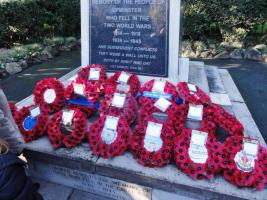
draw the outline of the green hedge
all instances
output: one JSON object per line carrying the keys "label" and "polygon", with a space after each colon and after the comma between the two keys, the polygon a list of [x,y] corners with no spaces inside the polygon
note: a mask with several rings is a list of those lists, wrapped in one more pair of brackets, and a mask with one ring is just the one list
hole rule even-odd
{"label": "green hedge", "polygon": [[0,0],[0,47],[7,46],[11,46],[15,43],[28,43],[38,41],[46,37],[61,36],[79,36],[80,32],[80,0]]}
{"label": "green hedge", "polygon": [[183,0],[184,12],[184,34],[187,39],[198,40],[202,40],[206,38],[214,37],[217,39],[229,42],[242,41],[246,41],[247,37],[252,35],[259,34],[259,36],[263,36],[267,33],[262,28],[261,32],[255,30],[258,24],[264,24],[267,20],[267,14],[266,10],[267,6],[267,0]]}

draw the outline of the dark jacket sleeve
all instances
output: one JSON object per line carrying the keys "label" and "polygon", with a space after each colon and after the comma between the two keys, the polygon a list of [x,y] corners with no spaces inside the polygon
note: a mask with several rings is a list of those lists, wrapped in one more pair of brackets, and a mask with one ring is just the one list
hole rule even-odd
{"label": "dark jacket sleeve", "polygon": [[2,90],[0,88],[0,137],[8,142],[10,150],[12,153],[17,154],[21,153],[24,147],[24,142],[18,129],[13,118],[10,110],[5,96]]}
{"label": "dark jacket sleeve", "polygon": [[0,199],[7,200],[35,200],[38,195],[37,190],[37,186],[32,182],[30,178],[26,176],[24,169],[24,162],[18,158],[13,154],[9,153],[9,154],[0,156]]}

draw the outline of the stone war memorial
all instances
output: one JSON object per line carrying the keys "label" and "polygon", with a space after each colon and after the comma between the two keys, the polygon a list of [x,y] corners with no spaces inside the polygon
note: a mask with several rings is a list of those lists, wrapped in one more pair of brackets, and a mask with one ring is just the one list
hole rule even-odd
{"label": "stone war memorial", "polygon": [[[266,172],[261,162],[266,161],[265,142],[233,80],[227,70],[179,57],[181,30],[181,0],[81,0],[81,43],[82,47],[81,66],[56,81],[47,80],[37,84],[33,94],[15,105],[19,108],[31,106],[26,118],[19,127],[25,129],[24,138],[27,142],[24,153],[29,165],[28,174],[33,177],[62,185],[92,194],[92,199],[138,200],[217,199],[253,199],[258,200],[267,199],[267,191],[264,187]],[[36,125],[39,132],[32,137],[26,133],[33,133]],[[37,121],[43,119],[44,127]],[[229,151],[233,152],[228,154],[223,154]]]}

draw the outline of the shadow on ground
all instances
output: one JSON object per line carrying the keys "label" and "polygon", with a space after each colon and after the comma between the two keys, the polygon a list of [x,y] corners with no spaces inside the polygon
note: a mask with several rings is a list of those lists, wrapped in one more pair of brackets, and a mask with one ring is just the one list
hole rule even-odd
{"label": "shadow on ground", "polygon": [[38,81],[50,77],[54,77],[58,78],[64,75],[74,69],[80,66],[80,51],[73,51],[71,52],[63,52],[60,56],[41,64],[35,65],[17,74],[4,79],[1,83],[8,100],[17,102],[25,98],[31,94],[35,86]]}
{"label": "shadow on ground", "polygon": [[227,69],[230,73],[237,86],[245,101],[266,142],[267,140],[267,64],[260,63],[251,61],[239,60],[215,60],[201,60],[207,65],[214,65],[218,66],[223,69]]}

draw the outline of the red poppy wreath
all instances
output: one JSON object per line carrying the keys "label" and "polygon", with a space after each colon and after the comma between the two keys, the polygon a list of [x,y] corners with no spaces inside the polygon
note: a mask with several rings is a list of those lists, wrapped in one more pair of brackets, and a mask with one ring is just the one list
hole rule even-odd
{"label": "red poppy wreath", "polygon": [[137,116],[138,109],[138,105],[136,100],[135,99],[131,94],[115,93],[114,94],[110,94],[106,96],[101,104],[100,109],[100,114],[102,115],[121,116],[126,119],[129,125],[131,125],[135,120]]}
{"label": "red poppy wreath", "polygon": [[223,144],[220,150],[220,164],[224,171],[224,175],[225,179],[231,183],[241,187],[253,187],[258,190],[263,189],[267,181],[267,149],[259,144],[257,140],[251,138],[240,136],[233,136],[228,138]]}
{"label": "red poppy wreath", "polygon": [[78,109],[69,109],[67,110],[63,110],[56,113],[54,115],[50,120],[48,127],[48,136],[50,141],[54,148],[66,147],[67,148],[72,148],[80,144],[85,137],[87,129],[87,121],[86,117],[84,113]]}
{"label": "red poppy wreath", "polygon": [[139,96],[138,101],[142,107],[146,102],[146,107],[148,106],[153,107],[153,105],[156,101],[158,99],[161,97],[163,97],[167,99],[172,102],[176,102],[178,95],[178,94],[174,85],[167,81],[162,81],[164,80],[157,81],[153,79],[145,83],[140,89],[138,95]]}
{"label": "red poppy wreath", "polygon": [[184,82],[180,82],[177,86],[179,94],[182,99],[184,99],[185,102],[193,104],[210,104],[211,102],[211,100],[209,96],[202,90],[197,86],[195,85]]}
{"label": "red poppy wreath", "polygon": [[131,143],[131,151],[135,158],[141,165],[146,166],[151,168],[158,167],[162,167],[170,163],[172,157],[173,141],[174,133],[173,128],[166,123],[162,123],[162,122],[152,117],[147,117],[142,124],[138,124],[135,128]]}
{"label": "red poppy wreath", "polygon": [[41,113],[40,110],[39,106],[33,105],[21,108],[17,113],[16,111],[15,117],[18,127],[23,137],[25,142],[29,142],[37,139],[44,135],[47,128],[47,126],[49,119],[49,115],[45,113]]}
{"label": "red poppy wreath", "polygon": [[91,124],[90,130],[88,135],[90,146],[90,147],[95,155],[99,155],[104,158],[110,158],[115,156],[122,155],[128,148],[132,132],[127,122],[124,118],[120,117],[108,116],[100,116],[95,122]]}
{"label": "red poppy wreath", "polygon": [[97,90],[97,91],[100,95],[104,94],[106,82],[107,78],[105,68],[104,70],[104,66],[96,64],[92,64],[94,65],[90,65],[82,69],[78,74],[77,81],[84,84],[87,84],[87,88],[89,88],[91,87]]}
{"label": "red poppy wreath", "polygon": [[67,101],[67,107],[76,109],[75,108],[79,109],[84,112],[87,116],[88,117],[93,116],[91,115],[95,113],[99,106],[100,95],[100,91],[98,89],[98,85],[93,84],[89,83],[85,84],[81,81],[77,81],[73,82],[66,88],[65,93],[65,97]]}
{"label": "red poppy wreath", "polygon": [[177,136],[177,133],[179,137],[183,133],[184,133],[183,129],[187,130],[186,129],[187,118],[188,119],[194,121],[198,121],[199,127],[210,130],[214,129],[214,130],[210,132],[215,135],[215,126],[214,122],[210,115],[212,115],[213,109],[209,106],[197,105],[187,104],[181,104],[176,112],[176,122],[174,128]]}
{"label": "red poppy wreath", "polygon": [[64,93],[64,86],[58,79],[54,78],[48,78],[38,82],[35,87],[33,92],[34,96],[34,103],[40,105],[41,112],[51,114],[58,111],[63,107],[65,102]]}
{"label": "red poppy wreath", "polygon": [[212,122],[206,121],[202,121],[202,127],[196,130],[188,128],[188,129],[181,125],[180,133],[176,135],[174,145],[174,159],[178,169],[179,169],[189,176],[196,179],[200,180],[205,178],[210,179],[220,172],[219,153],[220,144],[216,140],[215,135],[214,137],[215,126]]}
{"label": "red poppy wreath", "polygon": [[132,74],[128,72],[123,71],[121,72],[117,71],[114,75],[108,79],[106,88],[105,93],[108,94],[114,94],[117,90],[118,92],[131,93],[135,97],[140,88],[140,82],[138,76],[134,74]]}
{"label": "red poppy wreath", "polygon": [[[198,109],[200,109],[196,107],[203,107],[202,121],[208,121],[213,122],[216,126],[216,128],[220,127],[228,133],[226,134],[233,135],[242,135],[243,133],[243,125],[234,117],[229,113],[219,106],[214,104],[204,105],[183,104],[179,106],[179,110],[178,112],[177,119],[179,123],[176,124],[184,124],[186,121],[189,111],[190,106],[195,107]],[[177,132],[176,126],[174,127],[176,131]]]}

